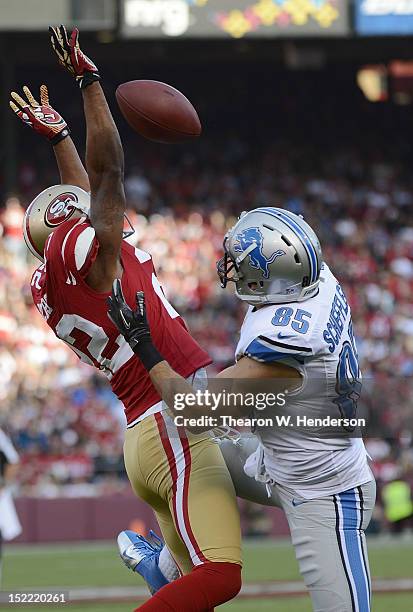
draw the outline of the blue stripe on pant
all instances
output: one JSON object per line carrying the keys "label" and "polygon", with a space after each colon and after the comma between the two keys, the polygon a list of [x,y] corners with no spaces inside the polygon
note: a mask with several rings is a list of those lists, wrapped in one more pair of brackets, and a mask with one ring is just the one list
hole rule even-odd
{"label": "blue stripe on pant", "polygon": [[340,536],[344,554],[343,562],[346,563],[346,568],[349,575],[353,594],[356,612],[370,612],[370,590],[367,569],[365,566],[363,554],[363,544],[361,539],[362,517],[362,500],[356,489],[351,489],[336,496],[339,502],[341,516],[340,527]]}

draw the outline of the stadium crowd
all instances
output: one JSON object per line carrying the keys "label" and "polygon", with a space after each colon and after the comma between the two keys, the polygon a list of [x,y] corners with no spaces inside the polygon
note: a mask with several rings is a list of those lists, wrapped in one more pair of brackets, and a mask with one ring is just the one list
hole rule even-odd
{"label": "stadium crowd", "polygon": [[[286,153],[285,144],[278,143],[261,150],[259,155],[243,140],[233,138],[213,149],[207,140],[196,154],[188,148],[173,157],[169,150],[148,146],[139,162],[128,163],[126,182],[129,215],[137,232],[130,240],[151,253],[167,296],[185,318],[194,336],[210,353],[214,361],[212,372],[231,362],[244,307],[229,291],[221,291],[215,270],[226,228],[232,224],[239,212],[264,204],[280,205],[305,217],[319,233],[326,260],[343,284],[352,307],[357,344],[366,385],[373,429],[368,445],[377,479],[384,482],[410,474],[413,463],[412,412],[413,336],[413,227],[411,211],[413,206],[413,181],[401,163],[390,162],[376,153],[368,157],[349,147],[309,163],[306,151]],[[54,337],[32,304],[29,282],[35,263],[29,256],[22,240],[21,225],[25,207],[43,187],[56,181],[56,174],[40,172],[39,162],[24,161],[19,170],[19,193],[6,197],[0,215],[0,420],[11,434],[22,455],[24,467],[20,472],[20,494],[38,496],[80,496],[128,490],[121,455],[123,420],[122,409],[105,382]]]}

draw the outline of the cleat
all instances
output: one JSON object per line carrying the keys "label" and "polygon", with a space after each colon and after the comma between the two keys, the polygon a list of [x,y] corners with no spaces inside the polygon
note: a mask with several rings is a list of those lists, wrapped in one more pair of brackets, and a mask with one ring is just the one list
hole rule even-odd
{"label": "cleat", "polygon": [[152,530],[148,539],[130,530],[126,530],[119,533],[117,540],[120,556],[123,561],[128,568],[142,576],[146,583],[152,595],[169,582],[162,573],[159,567],[159,556],[164,545],[162,541]]}
{"label": "cleat", "polygon": [[164,546],[164,543],[162,539],[152,530],[149,531],[149,536],[147,539],[155,549],[159,551],[159,553],[161,552]]}

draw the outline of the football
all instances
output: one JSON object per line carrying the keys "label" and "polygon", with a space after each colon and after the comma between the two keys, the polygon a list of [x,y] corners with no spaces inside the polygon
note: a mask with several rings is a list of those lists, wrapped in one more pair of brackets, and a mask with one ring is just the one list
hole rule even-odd
{"label": "football", "polygon": [[199,137],[202,130],[201,124],[197,113],[190,101],[179,91],[171,86],[161,82],[148,80],[136,80],[121,84],[116,91],[116,98],[122,114],[131,127],[141,135],[150,140],[162,143],[178,143]]}

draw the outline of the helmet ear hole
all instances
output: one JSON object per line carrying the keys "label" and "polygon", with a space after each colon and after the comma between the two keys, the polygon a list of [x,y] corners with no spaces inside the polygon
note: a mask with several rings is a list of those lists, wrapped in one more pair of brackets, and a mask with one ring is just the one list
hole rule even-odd
{"label": "helmet ear hole", "polygon": [[259,281],[259,282],[254,281],[247,284],[248,288],[252,291],[255,291],[259,289],[263,290],[264,285],[263,281]]}
{"label": "helmet ear hole", "polygon": [[26,244],[31,253],[40,260],[44,261],[44,248],[49,235],[60,225],[71,218],[76,218],[84,214],[88,209],[90,205],[90,195],[82,189],[73,185],[60,184],[48,188],[42,191],[31,203],[25,213],[23,225],[23,233]]}

